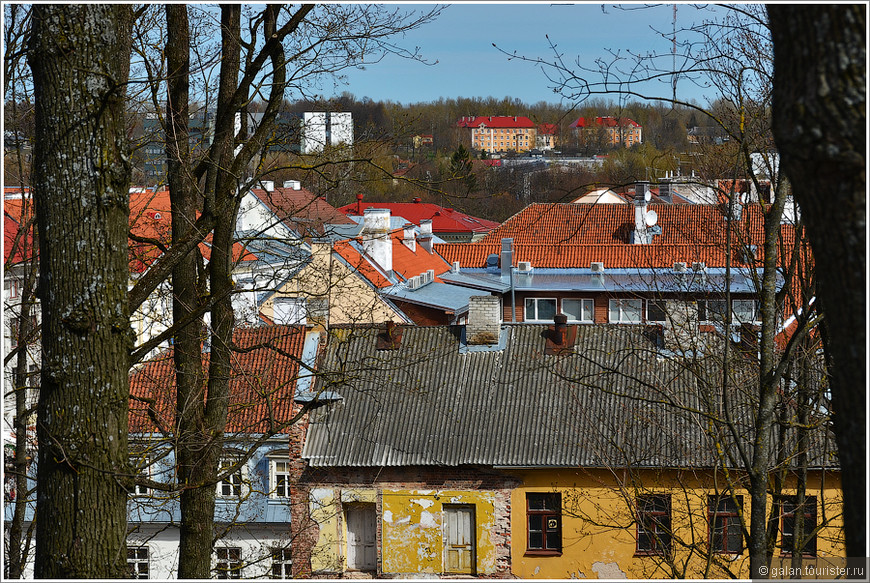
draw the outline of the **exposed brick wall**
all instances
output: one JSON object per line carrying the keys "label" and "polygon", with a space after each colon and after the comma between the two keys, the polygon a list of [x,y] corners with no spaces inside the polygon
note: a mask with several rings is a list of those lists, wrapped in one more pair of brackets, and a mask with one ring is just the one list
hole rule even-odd
{"label": "exposed brick wall", "polygon": [[[485,491],[494,497],[495,526],[490,533],[491,539],[496,548],[496,565],[494,573],[480,575],[476,578],[513,578],[511,571],[511,491],[522,484],[519,479],[505,472],[486,468],[464,466],[458,467],[347,468],[315,469],[308,468],[302,473],[298,485],[300,492],[320,487],[332,487],[350,489],[374,489],[379,492],[377,506],[378,516],[382,516],[382,503],[380,492],[387,491],[434,490]],[[378,578],[402,577],[402,574],[383,573],[381,568],[382,546],[381,520],[377,524],[378,550]],[[299,576],[312,576],[309,570]],[[343,576],[340,572],[329,576]],[[296,568],[294,555],[294,573]]]}
{"label": "exposed brick wall", "polygon": [[469,310],[466,328],[466,341],[470,344],[493,344],[498,342],[500,327],[500,297],[491,295],[487,296],[470,296]]}

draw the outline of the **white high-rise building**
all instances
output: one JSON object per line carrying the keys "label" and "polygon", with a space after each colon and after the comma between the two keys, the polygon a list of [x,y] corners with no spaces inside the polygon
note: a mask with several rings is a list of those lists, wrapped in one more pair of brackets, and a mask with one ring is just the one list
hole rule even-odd
{"label": "white high-rise building", "polygon": [[348,112],[304,112],[303,117],[301,144],[301,153],[306,154],[322,151],[327,144],[333,146],[353,144],[353,127],[352,114]]}

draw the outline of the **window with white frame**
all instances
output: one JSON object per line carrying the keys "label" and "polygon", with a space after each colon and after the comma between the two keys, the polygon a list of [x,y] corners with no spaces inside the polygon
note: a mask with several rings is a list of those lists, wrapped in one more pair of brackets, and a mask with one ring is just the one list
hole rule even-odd
{"label": "window with white frame", "polygon": [[611,299],[609,302],[609,321],[612,323],[633,323],[631,324],[641,323],[642,319],[643,300],[639,299]]}
{"label": "window with white frame", "polygon": [[755,300],[732,300],[732,310],[733,318],[735,323],[751,323],[759,321],[759,303]]}
{"label": "window with white frame", "polygon": [[216,561],[215,578],[220,579],[240,579],[242,573],[241,548],[237,547],[215,547]]}
{"label": "window with white frame", "polygon": [[135,579],[149,579],[150,570],[149,555],[149,548],[146,546],[127,546],[127,553],[128,578]]}
{"label": "window with white frame", "polygon": [[556,312],[557,302],[555,298],[526,298],[525,303],[525,310],[524,321],[545,321],[552,322]]}
{"label": "window with white frame", "polygon": [[[242,495],[243,483],[243,471],[244,465],[232,473],[227,475],[217,483],[217,497],[224,498],[238,497]],[[229,455],[222,457],[220,462],[219,475],[223,475],[226,471],[238,462],[238,458],[234,456]]]}
{"label": "window with white frame", "polygon": [[698,320],[701,322],[723,323],[725,321],[726,307],[727,303],[723,300],[698,300]]}
{"label": "window with white frame", "polygon": [[269,458],[270,494],[270,498],[288,498],[290,495],[290,461],[288,457],[284,456],[275,456]]}
{"label": "window with white frame", "polygon": [[594,319],[594,300],[590,299],[562,299],[562,311],[568,318],[568,322],[584,322],[591,323]]}
{"label": "window with white frame", "polygon": [[[150,479],[150,462],[147,456],[130,457],[130,464],[138,478]],[[147,496],[151,494],[150,490],[147,486],[140,484],[134,484],[131,493],[134,496]]]}
{"label": "window with white frame", "polygon": [[288,297],[276,297],[273,301],[273,321],[277,324],[285,325],[298,324],[306,324],[307,320],[306,298]]}
{"label": "window with white frame", "polygon": [[291,549],[282,547],[273,547],[271,550],[271,572],[270,574],[272,579],[293,579],[292,566]]}

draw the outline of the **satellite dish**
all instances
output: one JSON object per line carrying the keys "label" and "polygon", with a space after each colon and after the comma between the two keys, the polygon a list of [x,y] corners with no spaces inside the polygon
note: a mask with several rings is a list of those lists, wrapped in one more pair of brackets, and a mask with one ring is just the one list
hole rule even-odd
{"label": "satellite dish", "polygon": [[647,202],[651,201],[652,196],[651,191],[647,189],[644,193],[644,200]]}
{"label": "satellite dish", "polygon": [[647,226],[650,227],[654,226],[657,222],[658,217],[656,211],[650,211],[645,214],[645,221]]}

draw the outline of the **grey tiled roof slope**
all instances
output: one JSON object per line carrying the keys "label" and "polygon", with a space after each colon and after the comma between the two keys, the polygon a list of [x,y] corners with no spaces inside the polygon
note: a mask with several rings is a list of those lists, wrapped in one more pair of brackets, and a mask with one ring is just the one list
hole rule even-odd
{"label": "grey tiled roof slope", "polygon": [[[321,360],[318,390],[336,392],[343,398],[314,411],[302,455],[313,467],[338,466],[481,465],[515,467],[715,467],[715,442],[702,411],[718,413],[721,408],[721,367],[705,360],[688,363],[658,352],[639,326],[579,325],[574,355],[563,356],[544,355],[547,325],[509,325],[505,350],[461,351],[462,327],[404,327],[399,350],[377,350],[378,328],[333,329]],[[734,379],[727,401],[741,433],[748,436],[751,425],[751,395],[755,387],[752,376]],[[725,450],[735,455],[734,445],[723,444]],[[816,466],[823,463],[821,456],[814,456]]]}

